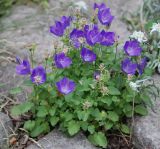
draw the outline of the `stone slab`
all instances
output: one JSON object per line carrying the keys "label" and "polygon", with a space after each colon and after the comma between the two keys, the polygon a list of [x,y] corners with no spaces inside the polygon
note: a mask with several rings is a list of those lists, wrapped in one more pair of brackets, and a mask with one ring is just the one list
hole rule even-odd
{"label": "stone slab", "polygon": [[[160,97],[157,97],[157,100],[153,99],[154,107],[151,109],[149,109],[149,115],[148,115],[144,117],[138,117],[135,119],[134,132],[134,143],[137,148],[138,149],[160,149]],[[160,75],[154,75],[154,77],[153,77],[157,87],[160,89]],[[153,108],[154,110],[154,111],[152,110]]]}
{"label": "stone slab", "polygon": [[[37,142],[42,146],[43,149],[99,149],[97,148],[90,144],[90,143],[82,133],[79,134],[72,138],[70,138],[67,136],[66,136],[61,132],[56,129],[54,130],[44,137]],[[34,144],[33,144],[26,148],[27,149],[39,149],[41,148]]]}

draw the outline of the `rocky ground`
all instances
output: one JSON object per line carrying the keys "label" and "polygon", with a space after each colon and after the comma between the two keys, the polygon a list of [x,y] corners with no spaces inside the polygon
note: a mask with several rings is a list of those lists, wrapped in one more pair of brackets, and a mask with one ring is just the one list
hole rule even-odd
{"label": "rocky ground", "polygon": [[[16,75],[15,72],[15,65],[14,61],[16,56],[26,57],[28,56],[27,47],[33,43],[37,43],[37,48],[35,56],[37,63],[41,63],[45,55],[49,51],[54,50],[53,43],[56,39],[49,32],[49,26],[53,24],[55,19],[57,19],[61,15],[66,15],[68,12],[68,7],[73,4],[76,0],[67,0],[67,2],[63,0],[50,0],[49,5],[49,9],[45,11],[38,6],[32,5],[22,5],[13,7],[11,15],[3,18],[0,22],[0,84],[4,84],[0,86],[0,91],[1,99],[7,99],[3,97],[8,95],[8,91],[13,87],[17,86],[21,86],[23,78]],[[135,133],[137,137],[138,135],[136,142],[140,142],[142,149],[146,148],[147,149],[160,149],[160,138],[158,132],[160,128],[160,123],[159,114],[157,110],[157,113],[151,113],[148,117],[138,119],[135,128]],[[108,7],[110,7],[113,15],[115,15],[115,19],[112,25],[110,30],[115,31],[119,35],[122,42],[128,38],[129,33],[126,25],[121,20],[122,15],[127,15],[128,13],[132,13],[136,11],[139,7],[143,0],[115,0],[113,1],[106,1]],[[66,143],[68,143],[68,140],[62,136],[58,131],[55,134],[48,135],[48,140],[54,135],[54,136],[51,140],[52,143],[55,142],[56,149],[63,149],[64,145],[66,148]],[[92,148],[88,142],[83,141],[84,136],[80,137],[77,137],[72,140],[72,138],[69,142],[73,149],[88,149]],[[28,96],[24,93],[16,99],[19,101],[23,101]],[[89,9],[92,5],[94,1],[92,0],[85,0]],[[77,139],[79,143],[77,143],[78,147],[73,147],[76,145]],[[44,142],[44,146],[47,143],[43,140],[42,143]],[[32,146],[27,149],[36,148]],[[52,147],[45,148],[50,149],[54,147]],[[66,141],[62,142],[61,139]],[[160,79],[157,77],[158,81]],[[67,149],[72,149],[68,147]],[[145,143],[148,141],[148,144]],[[53,140],[56,139],[56,141]],[[140,147],[137,148],[140,149]]]}

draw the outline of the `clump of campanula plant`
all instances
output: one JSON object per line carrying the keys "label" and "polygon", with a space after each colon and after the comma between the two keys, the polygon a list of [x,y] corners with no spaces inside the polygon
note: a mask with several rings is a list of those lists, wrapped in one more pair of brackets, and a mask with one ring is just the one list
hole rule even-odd
{"label": "clump of campanula plant", "polygon": [[[33,91],[30,97],[27,101],[20,105],[13,107],[12,112],[13,115],[22,115],[25,113],[32,114],[31,118],[25,122],[24,127],[29,132],[32,137],[36,137],[41,134],[47,133],[52,130],[55,126],[59,126],[59,129],[67,133],[72,136],[81,131],[85,132],[88,138],[94,145],[103,147],[104,149],[107,145],[107,132],[115,130],[125,134],[130,133],[131,129],[128,125],[126,119],[134,118],[134,114],[143,115],[147,114],[146,104],[150,104],[150,100],[148,97],[148,87],[144,82],[150,79],[145,72],[148,60],[144,53],[139,40],[132,38],[124,43],[123,49],[118,49],[119,45],[118,36],[113,32],[108,29],[115,17],[111,15],[111,10],[104,3],[98,4],[95,3],[93,8],[94,10],[94,14],[92,18],[84,18],[83,14],[78,11],[77,10],[75,16],[62,16],[59,21],[55,21],[54,25],[50,26],[50,33],[58,37],[64,44],[60,47],[56,44],[52,55],[45,58],[44,64],[36,65],[33,62],[33,58],[21,60],[20,58],[17,58],[16,72],[20,75],[27,75],[33,87]],[[30,49],[33,56],[34,49]]]}

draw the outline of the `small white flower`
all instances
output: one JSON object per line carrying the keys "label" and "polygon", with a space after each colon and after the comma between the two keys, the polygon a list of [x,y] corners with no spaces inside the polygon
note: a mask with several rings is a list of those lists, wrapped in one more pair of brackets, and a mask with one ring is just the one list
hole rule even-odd
{"label": "small white flower", "polygon": [[135,84],[137,83],[135,82],[130,82],[129,85],[133,91],[139,92],[138,88],[142,85]]}
{"label": "small white flower", "polygon": [[153,23],[151,30],[150,34],[151,33],[152,35],[152,32],[156,32],[155,31],[160,33],[160,23]]}
{"label": "small white flower", "polygon": [[83,109],[85,110],[91,107],[92,105],[92,103],[88,101],[85,101],[83,104]]}
{"label": "small white flower", "polygon": [[79,1],[73,4],[76,6],[80,9],[82,9],[87,10],[88,8],[87,4],[83,1]]}
{"label": "small white flower", "polygon": [[153,79],[150,77],[145,77],[144,79],[138,80],[134,82],[130,81],[132,82],[129,82],[129,85],[133,91],[139,92],[139,88],[143,86],[146,81],[149,81]]}
{"label": "small white flower", "polygon": [[130,39],[131,38],[138,40],[140,43],[148,41],[147,40],[147,39],[144,33],[140,31],[134,31],[132,35],[130,35]]}

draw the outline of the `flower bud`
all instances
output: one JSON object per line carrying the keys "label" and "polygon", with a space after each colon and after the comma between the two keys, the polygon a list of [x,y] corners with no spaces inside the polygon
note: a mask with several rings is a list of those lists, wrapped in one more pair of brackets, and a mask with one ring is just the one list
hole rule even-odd
{"label": "flower bud", "polygon": [[102,72],[105,68],[104,64],[102,62],[99,67],[100,71]]}
{"label": "flower bud", "polygon": [[107,95],[108,95],[109,91],[107,87],[103,86],[101,88],[101,93],[104,95],[102,96]]}
{"label": "flower bud", "polygon": [[133,76],[134,75],[129,74],[127,75],[128,79],[127,77],[128,81],[132,80]]}
{"label": "flower bud", "polygon": [[86,110],[92,106],[92,103],[88,101],[85,101],[83,104],[83,109]]}
{"label": "flower bud", "polygon": [[85,26],[87,23],[87,19],[85,18],[81,18],[80,20],[80,24],[83,26]]}

